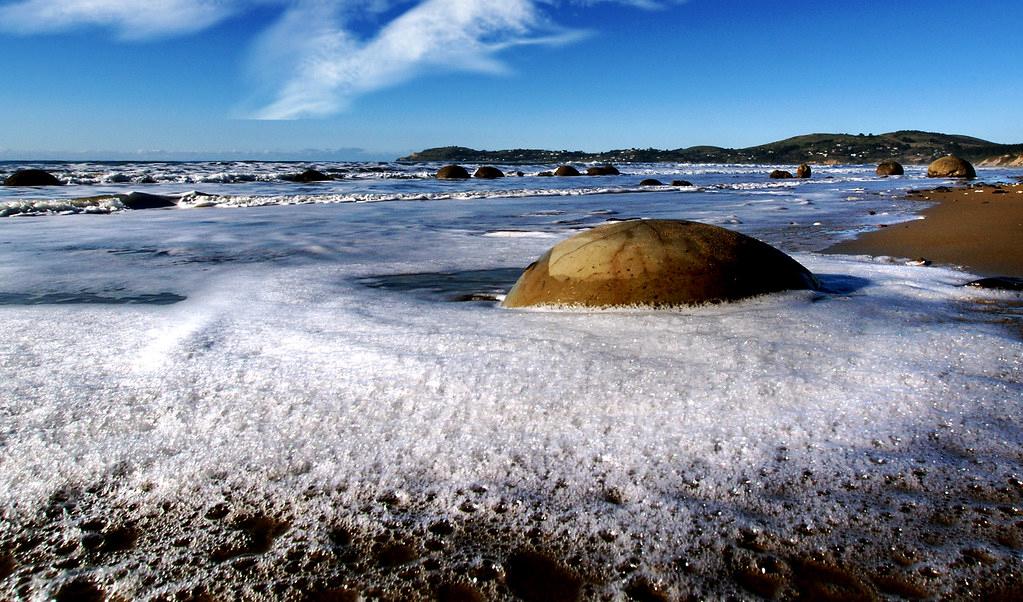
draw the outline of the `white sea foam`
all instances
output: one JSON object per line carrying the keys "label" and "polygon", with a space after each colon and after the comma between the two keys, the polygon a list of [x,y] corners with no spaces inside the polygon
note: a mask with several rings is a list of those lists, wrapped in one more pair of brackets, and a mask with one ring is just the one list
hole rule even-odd
{"label": "white sea foam", "polygon": [[[281,581],[291,554],[340,556],[331,531],[341,524],[354,533],[356,549],[372,559],[379,538],[403,531],[422,557],[409,565],[427,573],[426,560],[452,557],[475,568],[482,554],[537,547],[586,556],[576,568],[588,575],[636,561],[635,572],[610,571],[593,585],[601,596],[617,597],[641,573],[674,598],[699,589],[708,598],[736,592],[712,581],[725,544],[745,530],[772,538],[782,550],[856,545],[859,528],[882,547],[920,543],[931,515],[969,496],[974,486],[993,490],[991,507],[1018,504],[1007,479],[1020,471],[1023,365],[1018,295],[962,288],[971,275],[945,268],[907,266],[875,258],[794,254],[823,280],[824,291],[783,293],[739,303],[665,311],[511,311],[486,302],[451,303],[448,298],[509,287],[516,274],[560,238],[610,216],[690,217],[727,223],[791,250],[802,231],[819,244],[825,228],[782,228],[794,216],[843,232],[864,223],[862,207],[903,207],[866,189],[860,202],[845,201],[846,191],[801,186],[789,197],[733,192],[600,194],[577,188],[563,196],[509,195],[482,203],[338,203],[223,211],[158,211],[3,222],[0,292],[79,300],[70,304],[0,303],[0,398],[4,399],[0,452],[0,537],[19,542],[17,527],[58,511],[41,529],[40,558],[83,536],[82,521],[96,514],[143,529],[134,548],[106,556],[97,573],[108,594],[130,599],[203,587],[218,597],[255,594],[220,588],[238,580],[236,567],[216,561],[216,551],[241,536],[202,514],[223,503],[232,521],[251,514],[276,516],[289,527],[267,551],[245,553],[249,584]],[[928,561],[945,571],[961,558],[960,548],[980,542],[1002,568],[1018,561],[969,517],[940,528],[949,544],[927,549]],[[89,572],[94,557],[79,549],[71,555],[84,563],[73,575],[46,564],[33,578],[36,598],[51,595],[50,586]],[[450,519],[469,552],[428,550],[426,525]],[[94,303],[95,299],[149,299],[162,292],[186,299],[167,305]],[[935,596],[953,596],[956,579],[928,580]],[[984,516],[994,531],[1016,528],[994,510]],[[215,206],[273,204],[214,195]],[[707,568],[679,574],[680,555]],[[455,189],[448,198],[472,200],[477,192]]]}

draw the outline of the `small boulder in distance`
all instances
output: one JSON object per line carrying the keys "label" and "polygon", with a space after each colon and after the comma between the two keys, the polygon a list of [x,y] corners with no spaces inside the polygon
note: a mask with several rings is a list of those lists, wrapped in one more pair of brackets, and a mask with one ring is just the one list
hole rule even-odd
{"label": "small boulder in distance", "polygon": [[677,187],[693,187],[694,185],[690,182],[686,180],[673,180],[671,185]]}
{"label": "small boulder in distance", "polygon": [[811,168],[809,164],[804,163],[799,165],[796,172],[796,178],[806,179],[811,177],[812,173]]}
{"label": "small boulder in distance", "polygon": [[781,170],[774,170],[768,175],[772,179],[788,179],[793,178],[792,173],[787,171]]}
{"label": "small boulder in distance", "polygon": [[475,171],[474,176],[475,178],[484,179],[496,179],[505,177],[505,174],[500,170],[491,166],[481,166]]}
{"label": "small boulder in distance", "polygon": [[663,183],[656,179],[645,179],[640,182],[639,186],[663,186]]}
{"label": "small boulder in distance", "polygon": [[333,180],[333,178],[324,173],[314,169],[308,169],[299,174],[292,174],[281,176],[281,179],[292,182],[299,183],[307,183]]}
{"label": "small boulder in distance", "polygon": [[572,177],[581,175],[579,171],[575,167],[568,165],[563,165],[554,170],[554,175],[560,177]]}
{"label": "small boulder in distance", "polygon": [[782,252],[758,240],[721,227],[683,220],[634,220],[602,225],[562,241],[527,268],[503,301],[503,307],[522,307],[542,305],[574,305],[596,307],[625,306],[676,306],[735,300],[782,290],[819,288],[816,278],[800,264]]}
{"label": "small boulder in distance", "polygon": [[597,166],[592,166],[587,169],[586,175],[591,176],[607,176],[620,175],[619,170],[612,165],[608,164],[609,165]]}
{"label": "small boulder in distance", "polygon": [[542,171],[537,174],[537,177],[552,177],[554,176],[553,172],[549,171]]}
{"label": "small boulder in distance", "polygon": [[51,174],[43,170],[35,169],[27,169],[25,170],[19,170],[6,178],[4,182],[4,186],[58,186],[64,184]]}
{"label": "small boulder in distance", "polygon": [[883,177],[897,175],[904,175],[904,168],[899,162],[892,160],[884,161],[879,164],[876,169],[876,175]]}
{"label": "small boulder in distance", "polygon": [[448,165],[439,169],[436,174],[436,179],[467,179],[471,176],[464,167],[457,165]]}
{"label": "small boulder in distance", "polygon": [[976,173],[972,164],[965,160],[953,155],[949,155],[938,159],[930,164],[927,173],[927,177],[936,178],[962,178],[971,179],[976,178]]}

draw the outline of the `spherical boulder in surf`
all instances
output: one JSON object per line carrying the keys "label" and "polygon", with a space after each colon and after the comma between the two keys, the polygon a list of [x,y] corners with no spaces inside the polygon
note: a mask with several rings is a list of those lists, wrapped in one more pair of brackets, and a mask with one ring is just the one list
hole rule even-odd
{"label": "spherical boulder in surf", "polygon": [[592,166],[587,169],[586,175],[591,176],[613,176],[620,175],[619,170],[612,165],[603,165],[601,166]]}
{"label": "spherical boulder in surf", "polygon": [[963,159],[953,155],[949,155],[938,159],[930,164],[927,173],[927,177],[934,178],[962,178],[971,179],[976,178],[976,173],[972,164]]}
{"label": "spherical boulder in surf", "polygon": [[554,170],[554,175],[558,177],[573,177],[581,175],[579,171],[574,167],[570,165],[563,165]]}
{"label": "spherical boulder in surf", "polygon": [[796,172],[796,178],[806,179],[811,177],[812,173],[811,168],[809,164],[804,163],[799,165]]}
{"label": "spherical boulder in surf", "polygon": [[789,179],[793,178],[793,174],[791,172],[783,170],[774,170],[768,175],[772,179]]}
{"label": "spherical boulder in surf", "polygon": [[27,169],[25,170],[19,170],[6,178],[3,183],[6,186],[58,186],[64,184],[51,174],[45,171],[37,169]]}
{"label": "spherical boulder in surf", "polygon": [[628,306],[682,306],[736,300],[784,290],[815,289],[819,286],[814,276],[794,259],[765,243],[739,233],[716,226],[681,220],[635,220],[599,226],[561,242],[528,267],[501,304],[509,308],[549,305],[601,307]]}
{"label": "spherical boulder in surf", "polygon": [[883,161],[876,167],[876,174],[881,177],[884,177],[898,175],[904,175],[904,168],[898,161]]}
{"label": "spherical boulder in surf", "polygon": [[496,179],[505,177],[505,174],[500,170],[495,167],[489,166],[481,166],[474,172],[474,177],[480,179]]}
{"label": "spherical boulder in surf", "polygon": [[457,165],[447,165],[438,170],[435,177],[438,179],[468,179],[470,176],[468,172],[464,167]]}

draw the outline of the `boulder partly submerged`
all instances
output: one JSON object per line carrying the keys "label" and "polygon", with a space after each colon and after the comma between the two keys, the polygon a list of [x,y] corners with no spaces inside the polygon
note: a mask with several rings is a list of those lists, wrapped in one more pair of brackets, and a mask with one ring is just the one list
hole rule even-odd
{"label": "boulder partly submerged", "polygon": [[561,242],[528,267],[508,294],[502,305],[509,308],[550,305],[601,307],[626,306],[682,306],[734,300],[785,290],[815,289],[819,286],[814,276],[794,259],[767,244],[742,234],[716,226],[681,220],[634,220],[599,226]]}
{"label": "boulder partly submerged", "polygon": [[61,181],[51,174],[43,170],[35,169],[27,169],[25,170],[18,170],[4,180],[3,184],[6,186],[55,186],[64,185]]}
{"label": "boulder partly submerged", "polygon": [[791,172],[783,170],[774,170],[768,175],[772,179],[789,179],[793,178],[793,174]]}
{"label": "boulder partly submerged", "polygon": [[972,164],[963,159],[953,155],[950,155],[940,158],[930,164],[927,173],[927,177],[934,178],[962,178],[971,179],[976,178],[976,173]]}
{"label": "boulder partly submerged", "polygon": [[893,176],[896,175],[904,175],[904,168],[899,162],[892,160],[884,161],[879,164],[876,169],[876,174],[881,177]]}
{"label": "boulder partly submerged", "polygon": [[613,176],[620,175],[620,171],[612,165],[608,164],[609,165],[593,166],[588,168],[586,174],[589,176]]}
{"label": "boulder partly submerged", "polygon": [[505,177],[505,174],[498,168],[491,166],[481,166],[474,172],[474,177],[480,179],[496,179]]}
{"label": "boulder partly submerged", "polygon": [[457,165],[447,165],[438,170],[435,177],[438,179],[468,179],[470,176],[468,172],[464,167]]}
{"label": "boulder partly submerged", "polygon": [[281,176],[281,179],[296,183],[309,183],[334,180],[332,177],[324,173],[314,169],[308,169],[299,174],[292,174]]}
{"label": "boulder partly submerged", "polygon": [[570,165],[563,165],[554,170],[554,175],[560,177],[573,177],[581,175],[579,171],[574,167]]}
{"label": "boulder partly submerged", "polygon": [[812,170],[809,164],[803,163],[798,166],[796,173],[796,177],[802,179],[806,179],[812,177]]}

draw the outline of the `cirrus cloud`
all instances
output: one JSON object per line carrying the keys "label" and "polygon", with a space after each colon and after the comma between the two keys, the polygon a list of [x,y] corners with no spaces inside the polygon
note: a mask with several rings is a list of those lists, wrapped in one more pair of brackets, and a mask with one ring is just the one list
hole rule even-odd
{"label": "cirrus cloud", "polygon": [[[261,6],[280,5],[280,19],[253,42],[253,63],[268,66],[260,72],[273,75],[271,98],[248,116],[263,119],[287,119],[328,116],[345,109],[358,96],[433,73],[444,72],[504,73],[508,70],[499,55],[513,46],[568,44],[588,34],[557,23],[553,17],[559,5],[613,3],[651,10],[685,0],[198,0],[19,0],[0,3],[0,30],[22,34],[49,33],[78,27],[99,26],[111,28],[120,38],[128,41],[195,33]],[[354,33],[352,19],[385,14],[397,14],[367,36]]]}

